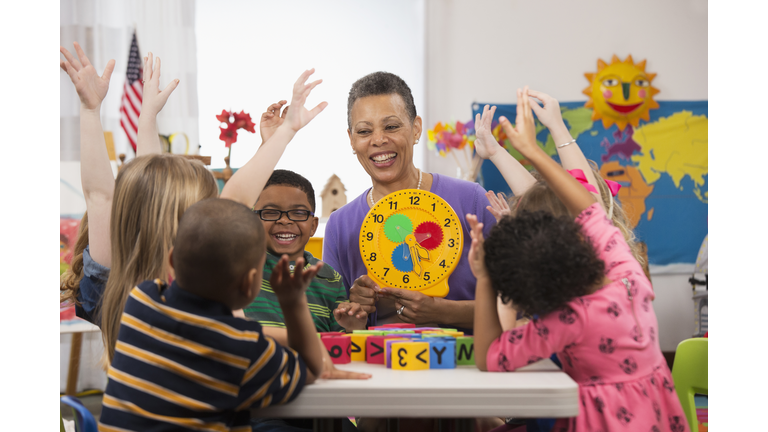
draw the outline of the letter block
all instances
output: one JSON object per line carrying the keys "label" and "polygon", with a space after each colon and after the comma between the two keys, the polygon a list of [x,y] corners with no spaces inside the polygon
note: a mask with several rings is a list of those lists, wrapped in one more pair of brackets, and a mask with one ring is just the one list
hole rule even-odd
{"label": "letter block", "polygon": [[454,339],[440,338],[430,338],[428,343],[430,347],[430,369],[451,369],[456,367],[456,342]]}
{"label": "letter block", "polygon": [[406,342],[411,340],[408,338],[396,337],[398,338],[389,338],[384,341],[385,347],[385,352],[384,354],[386,362],[386,368],[392,368],[391,361],[391,347],[393,343],[400,342]]}
{"label": "letter block", "polygon": [[462,336],[456,338],[456,352],[457,358],[456,365],[475,365],[474,350],[473,337]]}
{"label": "letter block", "polygon": [[399,341],[392,344],[391,353],[391,359],[392,369],[403,370],[425,370],[430,368],[430,346],[428,342],[401,342]]}
{"label": "letter block", "polygon": [[386,324],[379,326],[375,327],[378,328],[384,328],[382,329],[391,328],[408,328],[412,329],[415,328],[415,324],[409,323],[392,323],[390,324]]}
{"label": "letter block", "polygon": [[363,334],[353,334],[348,337],[351,339],[350,351],[350,355],[351,361],[359,361],[366,362],[366,340],[369,335]]}
{"label": "letter block", "polygon": [[384,353],[384,336],[378,335],[371,335],[366,338],[366,345],[365,349],[366,357],[366,362],[372,364],[385,364]]}
{"label": "letter block", "polygon": [[345,364],[350,363],[350,356],[351,338],[347,336],[337,336],[335,337],[322,337],[321,340],[328,351],[333,364]]}

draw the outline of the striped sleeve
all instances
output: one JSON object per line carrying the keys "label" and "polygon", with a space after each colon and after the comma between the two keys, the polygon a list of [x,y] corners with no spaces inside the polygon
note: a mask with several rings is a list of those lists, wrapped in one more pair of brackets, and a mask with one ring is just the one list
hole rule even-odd
{"label": "striped sleeve", "polygon": [[244,374],[239,396],[237,410],[243,410],[252,407],[265,407],[290,402],[297,396],[306,383],[306,364],[294,350],[284,347],[277,343],[270,336],[264,336],[257,347],[252,351],[255,355]]}

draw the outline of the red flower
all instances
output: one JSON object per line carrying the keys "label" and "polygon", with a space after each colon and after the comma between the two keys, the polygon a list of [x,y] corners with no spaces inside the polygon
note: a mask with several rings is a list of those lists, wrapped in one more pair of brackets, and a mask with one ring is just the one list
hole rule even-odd
{"label": "red flower", "polygon": [[219,138],[225,142],[225,147],[229,147],[237,141],[237,131],[238,127],[233,124],[229,124],[229,125],[226,129],[220,127],[221,133]]}
{"label": "red flower", "polygon": [[217,119],[221,122],[225,123],[229,125],[230,123],[229,118],[233,114],[223,109],[221,114],[216,116]]}
{"label": "red flower", "polygon": [[242,128],[251,133],[255,133],[255,124],[252,120],[250,115],[242,110],[240,113],[234,113],[234,123],[238,128]]}

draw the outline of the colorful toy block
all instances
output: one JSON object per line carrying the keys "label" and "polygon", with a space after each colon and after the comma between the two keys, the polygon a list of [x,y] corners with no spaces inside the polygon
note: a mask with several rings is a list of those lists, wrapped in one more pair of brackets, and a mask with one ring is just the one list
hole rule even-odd
{"label": "colorful toy block", "polygon": [[422,370],[429,369],[430,365],[430,346],[428,342],[397,342],[392,344],[391,353],[391,359],[392,369],[403,370]]}
{"label": "colorful toy block", "polygon": [[369,335],[366,340],[366,346],[365,350],[366,354],[366,362],[372,364],[385,364],[384,357],[384,344],[385,336],[381,335]]}
{"label": "colorful toy block", "polygon": [[338,336],[334,337],[328,336],[326,337],[322,337],[321,340],[328,351],[332,361],[335,364],[345,364],[350,363],[350,356],[351,338],[348,336]]}
{"label": "colorful toy block", "polygon": [[456,364],[459,365],[475,365],[474,350],[473,337],[469,336],[461,336],[456,338],[456,353],[457,357]]}
{"label": "colorful toy block", "polygon": [[321,337],[334,337],[345,336],[345,333],[341,332],[320,332]]}
{"label": "colorful toy block", "polygon": [[389,324],[385,324],[380,326],[376,326],[375,328],[410,328],[412,329],[416,327],[415,324],[409,323],[393,323]]}
{"label": "colorful toy block", "polygon": [[386,368],[392,368],[391,361],[391,348],[393,343],[410,341],[410,338],[403,338],[397,337],[399,338],[394,338],[388,339],[384,341],[385,346],[385,350],[384,354],[386,362]]}
{"label": "colorful toy block", "polygon": [[429,338],[428,341],[430,349],[430,369],[452,369],[456,367],[456,343],[455,339],[441,338]]}
{"label": "colorful toy block", "polygon": [[369,335],[363,334],[353,334],[348,337],[351,339],[350,350],[350,355],[351,361],[359,361],[366,362],[366,340]]}

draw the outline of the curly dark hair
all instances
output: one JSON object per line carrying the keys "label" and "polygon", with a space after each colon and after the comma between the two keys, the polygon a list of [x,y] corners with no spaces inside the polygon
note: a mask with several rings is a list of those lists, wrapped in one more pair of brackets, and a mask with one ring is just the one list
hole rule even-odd
{"label": "curly dark hair", "polygon": [[311,211],[314,212],[316,204],[315,199],[315,191],[310,181],[301,175],[289,170],[275,169],[265,185],[264,189],[272,185],[287,186],[294,187],[304,192],[307,196]]}
{"label": "curly dark hair", "polygon": [[574,298],[587,294],[590,288],[601,281],[604,276],[604,262],[600,259],[576,222],[568,217],[558,217],[543,211],[530,212],[522,211],[515,217],[504,217],[492,228],[484,245],[486,266],[494,289],[505,303],[511,302],[528,315],[545,315],[558,309]]}
{"label": "curly dark hair", "polygon": [[405,81],[397,75],[388,72],[378,71],[365,76],[357,80],[350,89],[348,97],[348,106],[347,110],[348,126],[351,130],[351,112],[354,104],[358,99],[369,96],[397,94],[401,97],[405,105],[406,112],[411,122],[415,120],[417,114],[411,90]]}

